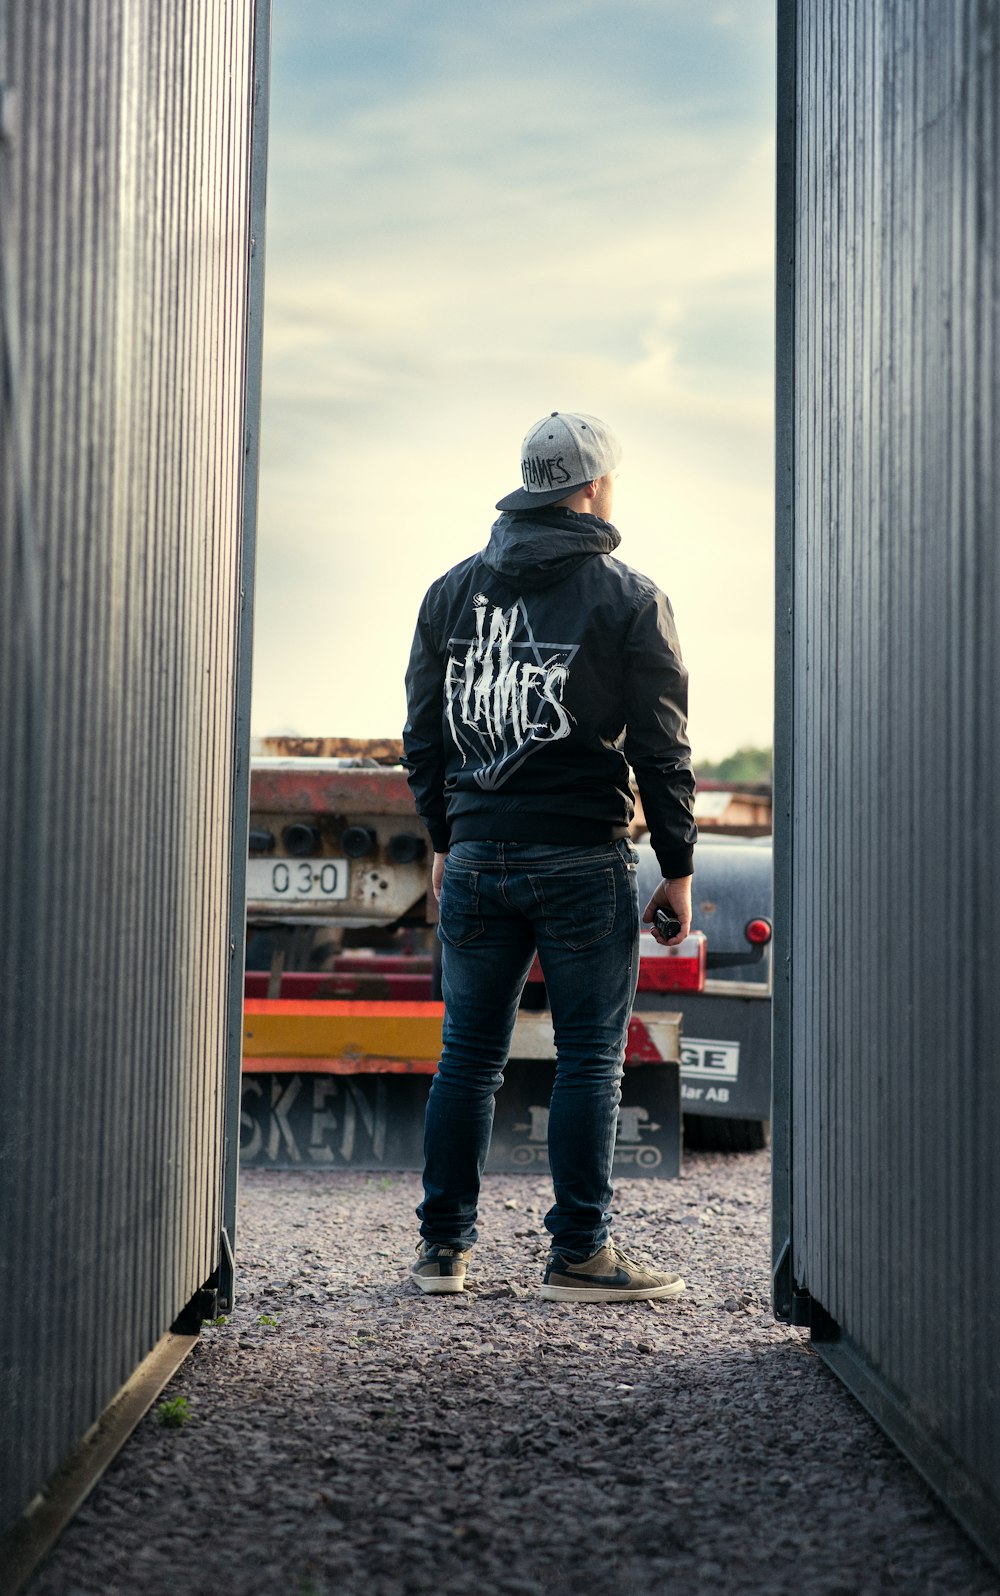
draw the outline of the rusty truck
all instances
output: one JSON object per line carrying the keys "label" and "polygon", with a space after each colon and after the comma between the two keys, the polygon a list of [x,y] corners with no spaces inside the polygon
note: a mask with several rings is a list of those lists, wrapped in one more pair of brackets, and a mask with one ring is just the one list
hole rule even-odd
{"label": "rusty truck", "polygon": [[[282,738],[257,741],[251,766],[241,1152],[243,1163],[270,1166],[400,1169],[420,1167],[423,1100],[439,1054],[442,1017],[430,842],[413,806],[398,742]],[[674,1174],[680,1165],[683,1106],[689,1106],[688,1135],[710,1145],[714,1127],[724,1146],[759,1145],[770,1110],[741,1035],[712,1035],[712,1023],[700,1017],[694,1033],[682,1035],[682,1010],[707,994],[746,1009],[769,991],[767,936],[770,905],[760,868],[753,869],[744,928],[739,905],[703,911],[697,934],[681,949],[666,951],[644,935],[637,1001],[629,1032],[616,1158],[616,1172]],[[525,989],[495,1123],[490,1168],[520,1170],[546,1165],[546,1109],[556,1053],[537,960]],[[637,823],[641,889],[656,865]],[[752,979],[733,982],[741,956]],[[714,946],[721,927],[736,949]],[[730,958],[722,983],[716,972],[720,955]],[[715,899],[723,896],[710,869]]]}

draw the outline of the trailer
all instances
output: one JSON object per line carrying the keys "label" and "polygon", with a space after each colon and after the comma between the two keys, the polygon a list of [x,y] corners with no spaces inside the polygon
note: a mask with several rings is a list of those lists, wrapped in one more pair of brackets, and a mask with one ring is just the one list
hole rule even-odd
{"label": "trailer", "polygon": [[[316,738],[259,743],[252,763],[247,894],[247,968],[245,980],[241,1157],[244,1165],[276,1167],[420,1168],[422,1163],[422,1113],[428,1082],[440,1053],[442,1015],[430,840],[414,808],[398,743],[371,744]],[[615,1173],[674,1175],[680,1170],[683,1096],[698,1104],[700,1123],[735,1125],[727,1146],[756,1127],[756,1146],[769,1115],[769,1060],[750,1067],[744,1025],[703,1023],[684,1039],[679,1008],[713,992],[706,969],[733,958],[733,949],[709,948],[702,928],[682,948],[668,950],[644,936],[638,998],[628,1034]],[[495,1122],[490,1168],[516,1170],[545,1165],[547,1105],[554,1076],[556,1047],[537,960],[524,991]],[[769,993],[769,965],[760,946],[744,939],[735,951],[757,974],[742,987],[726,982],[725,998],[750,1014]],[[640,892],[652,889],[655,858],[640,841]],[[760,892],[756,920],[769,938],[769,897]],[[754,859],[766,867],[770,857],[758,846]],[[747,844],[727,839],[740,857]]]}

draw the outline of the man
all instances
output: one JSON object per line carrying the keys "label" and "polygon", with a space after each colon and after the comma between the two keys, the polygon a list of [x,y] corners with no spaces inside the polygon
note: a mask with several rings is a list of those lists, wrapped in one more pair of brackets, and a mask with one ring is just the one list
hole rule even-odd
{"label": "man", "polygon": [[421,604],[407,675],[408,718],[403,737],[410,784],[433,845],[445,1012],[442,1054],[426,1105],[424,1190],[414,1281],[424,1292],[461,1292],[475,1241],[478,1193],[520,995],[537,948],[552,1014],[558,1061],[548,1120],[548,1149],[555,1201],[545,1220],[553,1243],[540,1294],[556,1301],[604,1301],[673,1297],[685,1288],[678,1275],[644,1268],[609,1240],[611,1174],[626,1036],[638,975],[639,921],[629,768],[634,770],[663,879],[644,908],[645,922],[662,906],[681,923],[676,945],[690,930],[694,783],[686,734],[686,681],[670,604],[651,581],[611,557],[621,538],[610,520],[621,445],[604,423],[589,415],[554,412],[531,428],[521,447],[522,487],[501,499],[488,546],[435,581]]}

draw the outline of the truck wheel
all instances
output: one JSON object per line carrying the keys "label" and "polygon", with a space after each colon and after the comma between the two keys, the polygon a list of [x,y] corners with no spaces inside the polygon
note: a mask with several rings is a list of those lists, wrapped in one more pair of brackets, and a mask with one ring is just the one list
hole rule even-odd
{"label": "truck wheel", "polygon": [[770,1122],[750,1119],[731,1119],[715,1116],[685,1114],[683,1118],[685,1147],[692,1151],[713,1151],[733,1153],[756,1151],[767,1147],[770,1142]]}

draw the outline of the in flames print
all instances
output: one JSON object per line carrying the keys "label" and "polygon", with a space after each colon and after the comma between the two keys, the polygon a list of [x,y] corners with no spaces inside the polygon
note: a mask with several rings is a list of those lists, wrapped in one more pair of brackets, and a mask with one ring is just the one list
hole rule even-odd
{"label": "in flames print", "polygon": [[574,719],[562,703],[565,685],[579,645],[536,641],[523,599],[506,609],[493,604],[481,593],[474,596],[474,636],[450,639],[445,681],[445,711],[453,739],[461,752],[463,764],[474,763],[474,779],[485,791],[499,788],[542,744],[568,737]]}

